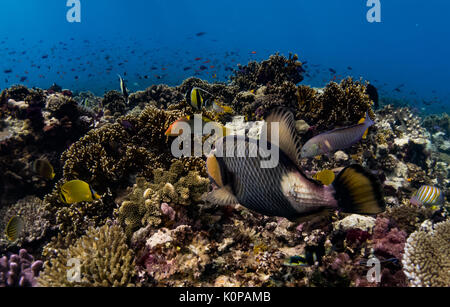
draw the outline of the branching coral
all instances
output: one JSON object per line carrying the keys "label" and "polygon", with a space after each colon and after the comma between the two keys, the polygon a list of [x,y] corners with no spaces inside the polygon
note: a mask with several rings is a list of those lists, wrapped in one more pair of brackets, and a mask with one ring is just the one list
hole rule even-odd
{"label": "branching coral", "polygon": [[[1,220],[0,221],[0,229],[1,233],[5,233],[6,225],[13,216],[20,216],[24,222],[24,228],[18,240],[13,245],[26,246],[36,243],[44,238],[53,228],[47,219],[46,220],[47,213],[44,207],[43,201],[36,197],[30,196],[17,202],[16,204],[2,208],[0,211]],[[11,244],[2,238],[0,241],[0,247],[5,247]]]}
{"label": "branching coral", "polygon": [[127,107],[125,99],[122,94],[116,91],[110,91],[106,93],[105,94],[102,103],[103,107],[111,113],[111,115],[119,116],[124,115],[126,110],[127,110]]}
{"label": "branching coral", "polygon": [[309,87],[303,86],[299,86],[297,95],[299,111],[297,113],[297,118],[305,119],[310,125],[316,126],[320,129],[326,129],[327,127],[348,124],[355,124],[369,112],[370,117],[374,119],[374,114],[371,108],[372,102],[366,93],[366,86],[360,81],[355,81],[351,78],[346,78],[339,83],[331,82],[319,93]]}
{"label": "branching coral", "polygon": [[3,256],[0,260],[0,287],[30,287],[36,285],[36,279],[43,265],[43,261],[35,261],[33,257],[24,249],[21,249],[18,255],[14,254],[9,256]]}
{"label": "branching coral", "polygon": [[[106,287],[111,286],[115,287],[128,286],[132,285],[135,274],[134,257],[133,253],[126,244],[126,237],[121,228],[116,225],[110,226],[106,225],[100,228],[90,228],[87,233],[76,241],[74,245],[64,250],[59,250],[57,257],[50,260],[45,263],[44,270],[39,276],[38,283],[40,286],[51,287],[71,287],[76,286],[99,287]],[[79,268],[79,276],[77,273],[77,268]],[[72,276],[68,273],[75,272]]]}
{"label": "branching coral", "polygon": [[450,220],[447,219],[446,221],[433,225],[428,221],[423,223],[419,230],[410,235],[406,243],[403,261],[404,271],[409,279],[412,286],[450,287]]}
{"label": "branching coral", "polygon": [[269,84],[276,85],[280,85],[285,81],[289,81],[296,84],[303,80],[303,72],[302,63],[298,61],[298,56],[290,54],[288,58],[277,54],[271,56],[269,59],[260,63],[256,62],[252,62],[245,66],[239,66],[239,70],[235,71],[235,75],[231,77],[232,83],[238,86],[240,90],[255,90],[260,86]]}
{"label": "branching coral", "polygon": [[118,186],[128,184],[129,177],[137,173],[149,179],[152,178],[154,168],[162,167],[169,164],[172,158],[170,151],[171,147],[170,141],[165,135],[168,126],[185,114],[181,111],[168,111],[160,110],[154,107],[148,107],[138,116],[126,116],[121,118],[115,123],[106,125],[90,132],[64,152],[61,159],[64,163],[64,178],[69,179],[80,179],[91,183],[94,189],[104,192],[107,187],[114,188]]}

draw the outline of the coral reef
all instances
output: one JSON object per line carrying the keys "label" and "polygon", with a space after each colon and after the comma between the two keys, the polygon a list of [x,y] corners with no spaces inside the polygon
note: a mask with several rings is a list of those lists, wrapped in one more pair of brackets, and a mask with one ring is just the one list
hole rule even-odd
{"label": "coral reef", "polygon": [[269,59],[260,63],[256,62],[252,62],[245,66],[239,66],[238,70],[231,77],[232,83],[238,86],[240,90],[256,90],[259,86],[271,84],[274,85],[279,85],[286,81],[296,84],[303,80],[303,72],[302,63],[298,60],[298,56],[290,54],[288,58],[287,58],[278,54],[271,56]]}
{"label": "coral reef", "polygon": [[319,130],[328,128],[339,125],[342,126],[350,124],[355,124],[369,112],[369,117],[374,118],[374,114],[372,110],[372,102],[366,92],[366,86],[360,81],[355,81],[351,78],[347,78],[342,80],[340,84],[331,81],[324,89],[319,91],[306,86],[299,86],[297,90],[298,109],[297,114],[297,118],[306,120],[309,125],[314,126]]}
{"label": "coral reef", "polygon": [[[111,226],[107,225],[100,228],[90,228],[85,235],[78,239],[75,244],[67,249],[57,251],[57,256],[44,264],[44,269],[41,273],[38,279],[38,285],[46,287],[72,287],[76,286],[99,287],[106,287],[111,286],[116,287],[131,286],[135,275],[134,258],[133,253],[128,247],[126,243],[126,237],[121,228],[116,225]],[[73,279],[68,279],[68,273],[75,269],[77,264],[79,265],[79,273],[74,271]]]}
{"label": "coral reef", "polygon": [[139,116],[128,116],[122,117],[113,124],[107,124],[100,128],[89,132],[77,142],[64,152],[61,158],[64,164],[64,178],[69,179],[80,179],[90,183],[92,187],[102,193],[109,187],[113,190],[122,184],[128,184],[130,177],[136,174],[141,175],[148,179],[152,178],[154,168],[170,165],[171,159],[169,139],[164,135],[170,124],[184,115],[183,111],[164,111],[151,106],[145,108]]}
{"label": "coral reef", "polygon": [[36,278],[37,278],[41,270],[43,265],[43,261],[35,261],[33,257],[24,249],[20,249],[19,254],[12,254],[8,256],[3,256],[0,260],[0,287],[29,287],[36,286],[37,282]]}
{"label": "coral reef", "polygon": [[102,103],[103,107],[110,112],[110,114],[115,116],[118,117],[125,114],[127,107],[125,99],[121,93],[116,91],[110,91],[106,93],[105,94]]}
{"label": "coral reef", "polygon": [[[169,217],[172,222],[175,218],[176,212],[173,207],[192,205],[200,202],[203,194],[209,190],[209,179],[200,176],[199,172],[186,169],[181,161],[176,161],[171,166],[169,170],[157,169],[153,171],[154,175],[154,179],[152,183],[146,182],[144,178],[137,178],[136,183],[131,191],[125,198],[118,211],[118,220],[125,227],[127,235],[131,236],[133,232],[143,227],[150,225],[154,227],[159,226],[164,215]],[[164,210],[162,204],[165,203]]]}
{"label": "coral reef", "polygon": [[403,260],[404,271],[412,286],[417,286],[450,287],[450,220],[445,221],[434,225],[430,221],[426,221],[421,225],[420,229],[410,235],[406,244]]}
{"label": "coral reef", "polygon": [[[240,66],[229,83],[212,83],[196,78],[188,78],[180,86],[153,85],[145,90],[130,94],[128,105],[120,92],[110,91],[100,98],[89,92],[73,93],[54,84],[48,91],[17,86],[4,90],[0,98],[0,232],[13,215],[24,217],[25,227],[18,241],[12,243],[0,238],[0,249],[7,255],[0,260],[0,282],[4,285],[36,285],[36,277],[43,264],[30,256],[46,262],[38,280],[41,286],[304,286],[355,286],[360,287],[407,286],[409,281],[414,285],[448,285],[448,276],[435,268],[448,266],[449,163],[448,115],[432,116],[423,120],[401,101],[380,98],[381,108],[375,110],[364,81],[345,78],[339,83],[331,82],[322,89],[297,84],[303,79],[304,67],[295,56],[284,57],[277,54],[266,61]],[[298,132],[302,143],[314,136],[334,128],[355,124],[368,113],[375,123],[370,129],[368,136],[350,148],[327,155],[300,160],[301,168],[310,177],[322,170],[332,170],[337,174],[344,167],[357,163],[370,170],[382,182],[387,210],[376,217],[336,212],[302,221],[260,215],[239,205],[222,207],[204,202],[202,196],[211,189],[203,157],[174,159],[171,153],[172,138],[165,136],[166,129],[181,117],[198,113],[257,138],[265,116],[276,106],[286,106],[294,112]],[[85,180],[102,198],[69,205],[62,202],[59,196],[61,185],[72,179]],[[412,205],[408,199],[423,184],[440,187],[446,199],[439,208]],[[208,107],[196,111],[190,104],[190,91],[195,87],[203,88],[216,100],[232,108],[231,113],[217,113]],[[42,178],[32,171],[33,160],[47,158],[54,167],[56,177],[52,180]],[[366,278],[371,258],[377,258],[381,265],[381,283],[373,282]],[[305,257],[306,264],[297,267],[290,262],[296,256]],[[74,279],[66,279],[69,271]]]}
{"label": "coral reef", "polygon": [[44,238],[52,232],[53,227],[46,218],[48,214],[44,207],[43,200],[33,196],[29,196],[15,203],[14,205],[6,206],[0,209],[0,232],[5,233],[6,226],[10,219],[15,216],[20,216],[24,222],[24,228],[19,238],[16,242],[10,242],[5,239],[7,238],[0,238],[0,249],[5,250],[19,246],[26,247],[24,248],[32,247],[33,249],[37,249]]}

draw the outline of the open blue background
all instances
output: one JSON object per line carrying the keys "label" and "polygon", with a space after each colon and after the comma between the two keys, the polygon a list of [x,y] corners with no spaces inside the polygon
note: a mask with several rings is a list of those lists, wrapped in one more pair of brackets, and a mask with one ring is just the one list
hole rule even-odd
{"label": "open blue background", "polygon": [[[221,1],[203,0],[81,0],[83,22],[70,24],[66,20],[66,0],[2,0],[0,12],[0,89],[19,83],[46,88],[55,82],[66,88],[77,90],[90,90],[98,94],[111,89],[118,89],[117,73],[125,74],[129,89],[136,90],[158,83],[177,85],[197,71],[199,77],[213,81],[225,81],[230,72],[224,69],[251,60],[261,60],[278,51],[286,56],[290,52],[298,53],[301,59],[309,62],[308,71],[312,75],[302,83],[321,87],[334,77],[329,68],[336,70],[337,79],[348,75],[369,80],[379,88],[382,95],[407,100],[409,104],[430,112],[447,112],[450,102],[450,90],[448,86],[450,79],[450,22],[447,17],[450,11],[450,0],[382,0],[382,23],[368,23],[366,0],[277,0],[226,0]],[[207,59],[206,70],[200,71],[199,66]],[[197,32],[206,32],[204,36],[196,37]],[[401,91],[392,91],[402,84]],[[432,102],[429,107],[423,101]],[[13,73],[3,73],[10,69]]]}

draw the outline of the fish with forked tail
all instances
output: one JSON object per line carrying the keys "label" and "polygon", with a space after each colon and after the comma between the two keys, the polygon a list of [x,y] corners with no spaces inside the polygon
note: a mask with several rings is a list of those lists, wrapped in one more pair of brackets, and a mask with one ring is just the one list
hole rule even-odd
{"label": "fish with forked tail", "polygon": [[[381,187],[376,177],[359,165],[352,165],[341,171],[331,185],[327,186],[308,178],[299,167],[300,155],[300,143],[295,131],[295,123],[293,113],[283,108],[277,108],[266,118],[267,130],[266,135],[261,136],[266,138],[268,147],[279,151],[279,159],[277,165],[272,168],[261,168],[261,162],[266,161],[267,152],[261,151],[261,141],[250,139],[240,136],[228,136],[218,141],[214,150],[208,157],[206,163],[209,176],[212,182],[217,188],[208,194],[206,198],[210,202],[223,205],[241,204],[249,209],[268,216],[278,216],[293,219],[320,214],[325,211],[339,209],[347,213],[370,214],[377,214],[383,212],[385,208]],[[272,135],[272,126],[275,122],[279,125],[279,135]],[[279,137],[279,149],[273,145],[275,137]],[[249,154],[255,145],[258,149],[253,155]],[[245,157],[237,154],[242,152],[245,147]],[[227,155],[223,154],[225,148]]]}

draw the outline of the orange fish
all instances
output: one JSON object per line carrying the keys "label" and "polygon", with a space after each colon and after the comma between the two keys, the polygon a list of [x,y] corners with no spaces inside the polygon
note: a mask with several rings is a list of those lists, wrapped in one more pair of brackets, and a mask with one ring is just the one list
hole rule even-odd
{"label": "orange fish", "polygon": [[256,51],[252,51],[251,54],[256,54],[257,52]]}

